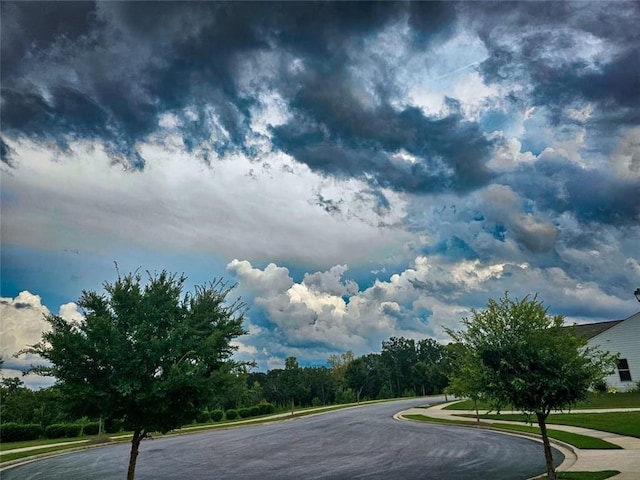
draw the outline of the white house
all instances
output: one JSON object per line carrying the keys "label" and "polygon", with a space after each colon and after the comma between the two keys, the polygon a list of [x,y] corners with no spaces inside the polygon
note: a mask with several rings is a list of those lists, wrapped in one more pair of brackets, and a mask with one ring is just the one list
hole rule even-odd
{"label": "white house", "polygon": [[579,325],[575,325],[575,331],[578,335],[585,336],[588,340],[588,346],[620,355],[616,371],[605,379],[608,387],[613,387],[620,391],[624,391],[635,386],[640,380],[640,311],[624,320],[620,320]]}

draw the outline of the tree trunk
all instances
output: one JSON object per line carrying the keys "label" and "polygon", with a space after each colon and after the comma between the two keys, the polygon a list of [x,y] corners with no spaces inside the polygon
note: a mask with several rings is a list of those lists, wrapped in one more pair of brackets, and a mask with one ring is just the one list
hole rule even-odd
{"label": "tree trunk", "polygon": [[291,402],[291,414],[293,417],[294,413],[294,400],[292,397]]}
{"label": "tree trunk", "polygon": [[556,476],[550,444],[548,435],[546,427],[546,419],[548,415],[540,412],[536,412],[537,421],[541,432],[547,469],[547,475],[549,480],[556,480]]}
{"label": "tree trunk", "polygon": [[473,399],[475,412],[476,412],[476,418],[478,424],[480,422],[479,415],[478,404],[476,399]]}
{"label": "tree trunk", "polygon": [[127,475],[127,480],[134,480],[137,457],[139,452],[139,446],[144,435],[144,431],[141,429],[135,429],[131,443],[131,447],[129,465]]}

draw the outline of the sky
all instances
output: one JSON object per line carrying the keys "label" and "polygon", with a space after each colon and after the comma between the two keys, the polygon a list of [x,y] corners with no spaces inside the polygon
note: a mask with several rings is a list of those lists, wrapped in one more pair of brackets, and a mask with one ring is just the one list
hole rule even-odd
{"label": "sky", "polygon": [[[219,277],[231,282],[247,306],[246,335],[237,339],[237,359],[255,361],[259,370],[283,367],[285,357],[296,356],[301,365],[324,365],[329,355],[350,350],[359,355],[380,351],[382,341],[392,336],[449,341],[444,328],[459,328],[461,319],[507,292],[515,299],[537,294],[551,313],[565,315],[568,323],[624,319],[640,309],[632,292],[640,286],[640,24],[639,2],[410,3],[326,2],[1,2],[1,13],[1,352],[7,377],[39,360],[13,354],[39,340],[49,313],[77,320],[82,314],[75,304],[83,289],[99,291],[120,272],[169,270],[187,275],[189,289]],[[34,389],[52,381],[31,376],[24,381]]]}

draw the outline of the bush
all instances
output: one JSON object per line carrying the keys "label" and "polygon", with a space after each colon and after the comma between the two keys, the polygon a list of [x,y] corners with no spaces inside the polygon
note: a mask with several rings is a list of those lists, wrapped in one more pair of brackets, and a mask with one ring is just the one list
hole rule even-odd
{"label": "bush", "polygon": [[70,438],[72,438],[79,437],[81,433],[83,428],[81,424],[65,424],[65,437]]}
{"label": "bush", "polygon": [[258,406],[260,410],[260,415],[266,415],[274,413],[275,409],[274,405],[270,403],[263,402],[263,403],[258,404]]}
{"label": "bush", "polygon": [[29,424],[5,423],[0,425],[0,442],[9,442],[33,440],[38,439],[42,433],[42,427],[38,424]]}
{"label": "bush", "polygon": [[238,411],[234,409],[230,409],[226,411],[225,414],[227,420],[235,420],[237,417],[238,419]]}
{"label": "bush", "polygon": [[215,410],[211,412],[211,418],[214,422],[218,422],[222,420],[224,417],[224,412],[221,410]]}
{"label": "bush", "polygon": [[119,432],[122,430],[124,422],[120,419],[106,419],[105,421],[104,428],[105,432],[110,434]]}
{"label": "bush", "polygon": [[67,424],[53,424],[46,427],[44,431],[45,437],[50,439],[65,438],[72,438],[79,437],[84,427],[80,424],[73,424],[69,423]]}
{"label": "bush", "polygon": [[603,380],[597,381],[599,382],[594,383],[592,387],[594,391],[601,393],[606,393],[608,388],[607,383]]}
{"label": "bush", "polygon": [[317,396],[313,398],[311,403],[313,407],[318,407],[323,405],[322,400]]}
{"label": "bush", "polygon": [[205,411],[200,412],[196,417],[196,422],[199,423],[206,423],[210,421],[211,419],[209,412],[205,410]]}
{"label": "bush", "polygon": [[248,408],[242,408],[238,409],[238,414],[240,418],[248,418],[250,415],[250,409]]}
{"label": "bush", "polygon": [[91,422],[93,423],[88,423],[83,425],[82,432],[83,435],[96,435],[99,433],[99,429],[100,425],[99,422]]}
{"label": "bush", "polygon": [[45,437],[51,439],[64,438],[66,434],[66,424],[53,424],[45,427]]}
{"label": "bush", "polygon": [[260,408],[258,405],[254,405],[249,408],[251,417],[255,417],[260,415]]}

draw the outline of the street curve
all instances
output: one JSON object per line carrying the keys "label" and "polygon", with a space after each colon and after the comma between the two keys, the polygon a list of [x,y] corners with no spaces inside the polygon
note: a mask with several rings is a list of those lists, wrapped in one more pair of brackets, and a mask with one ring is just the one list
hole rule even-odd
{"label": "street curve", "polygon": [[[542,473],[545,469],[542,444],[529,439],[478,429],[394,420],[392,416],[399,411],[425,403],[420,398],[373,404],[278,422],[185,435],[169,436],[142,441],[137,464],[136,480],[202,479],[207,478],[238,480],[341,479],[409,479],[413,480],[468,479],[516,480],[529,478]],[[129,444],[116,444],[42,459],[1,471],[3,480],[29,480],[52,479],[77,480],[119,480],[126,478]],[[559,451],[553,451],[559,461],[563,459]]]}

